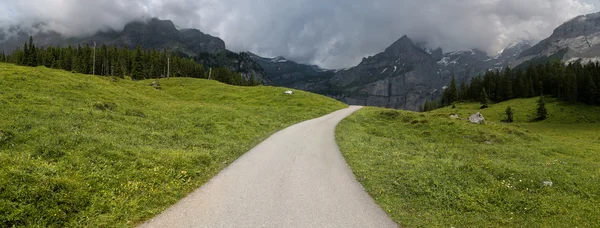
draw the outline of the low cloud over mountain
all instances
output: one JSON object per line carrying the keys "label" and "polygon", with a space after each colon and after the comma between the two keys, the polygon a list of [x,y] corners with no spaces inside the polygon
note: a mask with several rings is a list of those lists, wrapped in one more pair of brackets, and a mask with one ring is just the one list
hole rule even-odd
{"label": "low cloud over mountain", "polygon": [[283,56],[302,63],[315,64],[328,68],[340,68],[355,65],[365,56],[383,51],[387,45],[405,34],[430,47],[441,47],[448,51],[452,50],[476,48],[492,53],[499,51],[509,43],[520,38],[541,39],[550,35],[555,27],[570,18],[596,10],[597,0],[465,0],[457,1],[435,0],[380,0],[374,1],[352,0],[298,0],[292,1],[270,0],[132,0],[128,1],[106,0],[102,1],[84,0],[39,0],[15,1],[1,0],[0,5],[0,27],[5,35],[11,35],[10,27],[33,28],[55,30],[69,36],[88,35],[102,29],[122,29],[124,24],[135,19],[157,17],[173,20],[179,27],[192,27],[222,38],[230,49],[237,51],[248,51],[267,56]]}

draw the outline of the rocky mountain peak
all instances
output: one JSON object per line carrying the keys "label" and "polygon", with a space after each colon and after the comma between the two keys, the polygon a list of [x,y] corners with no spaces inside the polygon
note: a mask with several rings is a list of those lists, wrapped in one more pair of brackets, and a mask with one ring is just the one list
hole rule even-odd
{"label": "rocky mountain peak", "polygon": [[578,16],[566,22],[560,26],[555,29],[551,37],[574,37],[584,35],[589,35],[600,31],[600,13],[595,13],[591,14]]}
{"label": "rocky mountain peak", "polygon": [[151,18],[150,20],[144,21],[137,21],[131,22],[125,25],[123,32],[128,33],[135,33],[154,32],[159,31],[164,34],[175,33],[179,32],[173,22],[169,20],[161,20],[157,18]]}
{"label": "rocky mountain peak", "polygon": [[405,35],[399,39],[390,46],[383,52],[389,54],[396,56],[400,54],[417,50],[420,50],[408,36]]}
{"label": "rocky mountain peak", "polygon": [[582,15],[574,18],[568,21],[556,28],[551,36],[532,47],[522,52],[517,60],[514,61],[512,65],[516,66],[528,62],[544,62],[550,59],[555,59],[567,62],[580,60],[587,61],[595,61],[596,57],[600,55],[600,13],[592,13],[594,14]]}

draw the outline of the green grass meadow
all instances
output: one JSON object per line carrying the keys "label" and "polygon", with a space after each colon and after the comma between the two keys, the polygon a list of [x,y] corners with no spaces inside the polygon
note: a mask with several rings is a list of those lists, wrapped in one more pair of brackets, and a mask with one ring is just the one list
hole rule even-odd
{"label": "green grass meadow", "polygon": [[[551,99],[547,100],[549,119],[534,123],[537,98],[514,100],[492,105],[489,109],[479,110],[480,104],[457,104],[455,109],[445,108],[426,113],[418,113],[377,108],[364,108],[341,122],[337,129],[337,140],[343,154],[358,180],[362,183],[366,190],[394,221],[404,227],[600,227],[600,107],[567,104]],[[474,125],[465,120],[453,120],[448,117],[455,113],[463,118],[480,111],[486,117],[487,125]],[[516,122],[511,124],[503,123],[505,108],[510,105],[514,109]]]}
{"label": "green grass meadow", "polygon": [[319,95],[298,91],[292,96],[284,95],[285,88],[267,87],[236,87],[208,80],[185,78],[160,79],[160,90],[149,85],[155,80],[135,81],[78,74],[41,67],[35,68],[22,67],[0,63],[0,227],[132,227],[159,213],[204,183],[244,153],[276,131],[301,121],[321,116],[345,107],[342,103]]}

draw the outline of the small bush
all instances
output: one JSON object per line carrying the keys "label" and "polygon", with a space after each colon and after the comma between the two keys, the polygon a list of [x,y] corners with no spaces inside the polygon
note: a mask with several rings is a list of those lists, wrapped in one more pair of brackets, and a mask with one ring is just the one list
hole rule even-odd
{"label": "small bush", "polygon": [[44,159],[49,160],[56,160],[62,158],[66,153],[60,148],[54,145],[44,145],[39,147],[34,151],[34,152],[33,156]]}
{"label": "small bush", "polygon": [[513,117],[514,117],[513,111],[511,107],[509,105],[505,111],[506,115],[506,119],[505,122],[509,123],[513,123],[514,119]]}
{"label": "small bush", "polygon": [[415,125],[413,124],[417,124],[421,121],[417,120],[413,120],[412,122],[411,120],[411,124]]}
{"label": "small bush", "polygon": [[386,118],[391,119],[395,119],[400,116],[400,112],[393,110],[385,110],[387,111],[383,111],[379,114]]}
{"label": "small bush", "polygon": [[422,124],[428,124],[429,122],[429,120],[424,119],[419,122]]}
{"label": "small bush", "polygon": [[413,117],[409,116],[405,116],[402,118],[402,122],[407,123],[411,123],[409,122],[413,121]]}
{"label": "small bush", "polygon": [[548,113],[546,108],[545,105],[544,97],[542,95],[538,101],[537,114],[538,121],[539,120],[543,120],[547,119],[547,117]]}
{"label": "small bush", "polygon": [[125,115],[135,117],[145,118],[147,117],[145,113],[139,110],[131,109],[130,109],[125,112]]}
{"label": "small bush", "polygon": [[114,110],[116,109],[116,105],[117,104],[113,103],[95,102],[93,105],[94,108],[98,110],[104,111],[109,110]]}
{"label": "small bush", "polygon": [[0,146],[7,144],[14,138],[14,134],[12,132],[5,130],[0,129]]}

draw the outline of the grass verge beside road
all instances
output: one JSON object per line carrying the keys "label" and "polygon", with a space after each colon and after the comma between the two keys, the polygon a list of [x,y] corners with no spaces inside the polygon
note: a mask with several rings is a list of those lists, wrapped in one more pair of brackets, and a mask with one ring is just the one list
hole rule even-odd
{"label": "grass verge beside road", "polygon": [[[462,118],[479,111],[479,104],[458,104],[456,109],[446,108],[427,113],[418,113],[377,108],[366,108],[343,120],[337,129],[337,140],[343,154],[358,180],[362,183],[366,190],[394,221],[406,227],[600,227],[600,129],[598,107],[563,104],[552,100],[547,106],[551,116],[547,121],[528,123],[534,114],[536,98],[511,101],[494,105],[489,109],[481,111],[488,121],[487,125],[474,125],[465,120],[451,120],[449,114],[458,113]],[[514,108],[516,124],[502,124],[502,113],[508,104]]]}
{"label": "grass verge beside road", "polygon": [[160,91],[150,85],[154,80],[133,81],[77,74],[42,67],[31,68],[0,63],[0,165],[0,227],[131,227],[159,213],[204,183],[252,147],[276,131],[296,123],[321,116],[345,107],[342,103],[319,95],[298,91],[292,96],[284,95],[285,88],[265,87],[238,87],[207,80],[183,78],[160,79]]}

